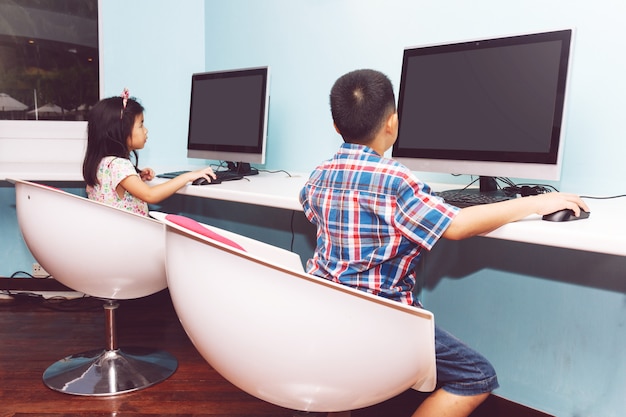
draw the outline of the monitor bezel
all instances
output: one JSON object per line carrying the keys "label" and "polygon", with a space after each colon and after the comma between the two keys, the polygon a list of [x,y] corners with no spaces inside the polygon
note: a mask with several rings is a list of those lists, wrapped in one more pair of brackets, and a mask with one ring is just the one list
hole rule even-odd
{"label": "monitor bezel", "polygon": [[[392,156],[415,171],[522,178],[548,180],[560,180],[563,150],[565,139],[565,121],[569,75],[570,71],[574,30],[569,28],[545,32],[528,33],[450,43],[446,43],[405,48],[403,58],[401,79],[398,100],[398,112],[400,123],[398,138],[393,146]],[[442,53],[464,51],[503,46],[528,44],[549,41],[561,41],[561,47],[554,115],[549,150],[545,152],[514,152],[492,151],[445,150],[423,149],[413,143],[409,145],[403,136],[402,119],[409,116],[404,114],[405,84],[410,57]]]}

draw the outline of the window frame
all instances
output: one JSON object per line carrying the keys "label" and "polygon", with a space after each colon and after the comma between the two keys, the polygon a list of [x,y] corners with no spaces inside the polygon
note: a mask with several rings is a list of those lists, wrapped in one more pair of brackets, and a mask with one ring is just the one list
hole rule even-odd
{"label": "window frame", "polygon": [[[18,176],[25,179],[34,179],[83,180],[80,170],[76,171],[76,167],[82,166],[87,137],[87,121],[9,120],[0,120],[0,179],[7,179],[11,176]],[[102,98],[104,93],[103,70],[102,0],[98,0],[98,31],[99,79],[99,97]]]}

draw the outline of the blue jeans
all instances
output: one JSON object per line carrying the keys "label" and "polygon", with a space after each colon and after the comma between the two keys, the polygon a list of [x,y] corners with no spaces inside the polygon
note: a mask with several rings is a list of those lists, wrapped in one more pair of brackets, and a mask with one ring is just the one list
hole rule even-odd
{"label": "blue jeans", "polygon": [[495,370],[486,358],[446,331],[435,326],[435,343],[437,374],[437,386],[453,394],[467,396],[476,395],[490,392],[499,387]]}

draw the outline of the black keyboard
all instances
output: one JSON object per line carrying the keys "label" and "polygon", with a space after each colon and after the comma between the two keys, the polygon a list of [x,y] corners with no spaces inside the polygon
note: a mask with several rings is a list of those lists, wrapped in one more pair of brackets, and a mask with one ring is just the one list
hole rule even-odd
{"label": "black keyboard", "polygon": [[478,205],[487,204],[503,201],[515,198],[514,196],[508,196],[500,192],[488,193],[481,193],[476,190],[448,190],[435,193],[439,197],[443,198],[445,202],[460,208]]}
{"label": "black keyboard", "polygon": [[[221,181],[238,180],[243,178],[243,176],[233,171],[221,170],[223,171],[215,171],[216,177]],[[182,171],[176,171],[159,174],[156,177],[169,179],[174,178],[182,174],[189,172],[184,170]]]}
{"label": "black keyboard", "polygon": [[237,180],[242,179],[244,176],[233,171],[215,171],[216,177],[217,179],[222,181]]}
{"label": "black keyboard", "polygon": [[171,179],[176,177],[182,174],[189,172],[188,170],[183,170],[185,171],[178,171],[162,173],[155,176],[161,178]]}

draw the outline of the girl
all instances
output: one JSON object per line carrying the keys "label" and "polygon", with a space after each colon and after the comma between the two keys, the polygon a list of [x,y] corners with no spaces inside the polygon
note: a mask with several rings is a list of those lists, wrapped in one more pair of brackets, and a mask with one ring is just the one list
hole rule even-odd
{"label": "girl", "polygon": [[[88,198],[145,216],[148,216],[148,203],[152,204],[160,202],[188,183],[202,177],[209,181],[215,178],[213,170],[209,167],[185,173],[164,183],[152,186],[144,183],[153,179],[155,174],[151,168],[138,169],[138,156],[136,151],[143,148],[147,140],[147,129],[144,125],[143,106],[134,99],[129,97],[128,90],[124,89],[122,96],[103,99],[92,108],[89,115],[87,148],[83,165],[83,172]],[[134,165],[130,158],[131,152],[134,157]]]}

